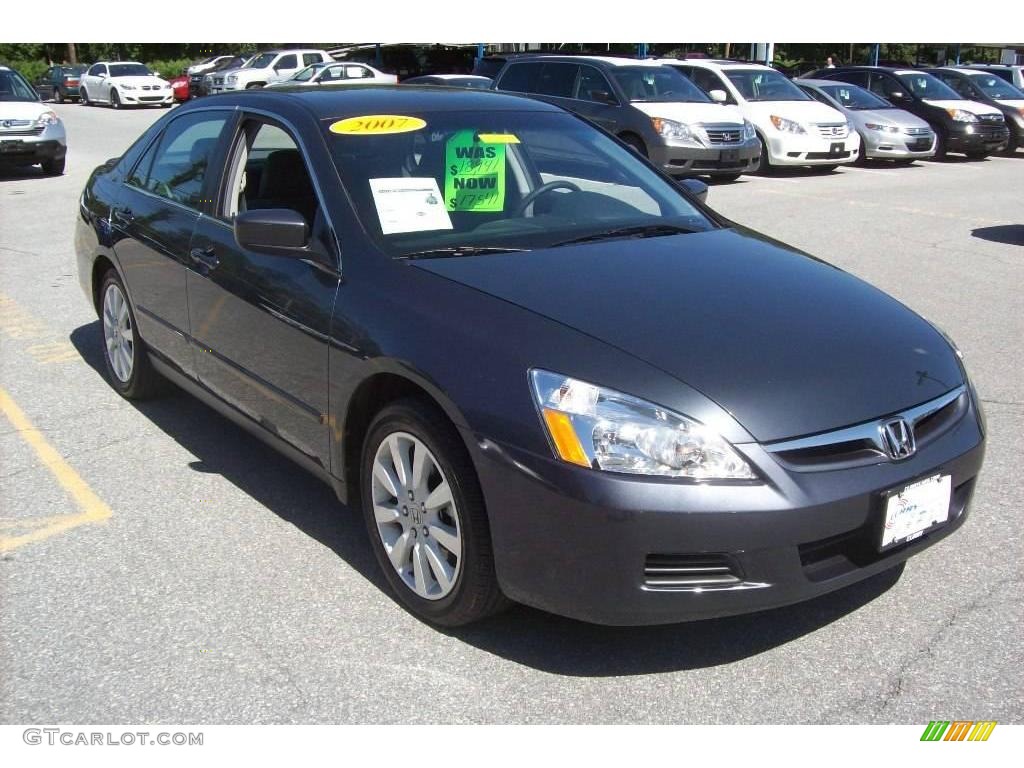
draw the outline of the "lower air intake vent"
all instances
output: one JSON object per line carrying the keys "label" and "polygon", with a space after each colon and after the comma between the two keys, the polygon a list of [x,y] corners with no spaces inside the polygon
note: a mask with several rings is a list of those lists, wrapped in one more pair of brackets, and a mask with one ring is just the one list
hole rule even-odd
{"label": "lower air intake vent", "polygon": [[712,588],[738,584],[742,581],[739,567],[725,554],[651,554],[646,557],[644,572],[646,587],[662,589],[679,589]]}

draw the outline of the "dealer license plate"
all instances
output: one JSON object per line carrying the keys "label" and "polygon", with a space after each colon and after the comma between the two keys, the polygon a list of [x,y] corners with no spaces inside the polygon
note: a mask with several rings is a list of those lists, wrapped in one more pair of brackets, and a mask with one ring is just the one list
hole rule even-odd
{"label": "dealer license plate", "polygon": [[886,499],[885,517],[879,549],[884,550],[914,540],[929,530],[946,522],[948,518],[951,494],[951,479],[949,475],[936,475],[891,492]]}

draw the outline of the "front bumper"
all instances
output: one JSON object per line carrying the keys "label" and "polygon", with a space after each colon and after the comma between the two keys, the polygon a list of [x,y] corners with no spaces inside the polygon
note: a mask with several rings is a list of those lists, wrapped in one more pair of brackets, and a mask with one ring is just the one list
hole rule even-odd
{"label": "front bumper", "polygon": [[174,103],[174,94],[173,90],[169,89],[165,91],[126,91],[119,89],[118,94],[123,105],[161,105]]}
{"label": "front bumper", "polygon": [[861,151],[866,153],[867,158],[878,159],[922,159],[934,156],[935,152],[935,133],[930,133],[911,136],[903,133],[887,133],[868,129],[864,129]]}
{"label": "front bumper", "polygon": [[770,162],[774,166],[798,166],[831,165],[854,162],[858,157],[860,149],[860,136],[852,130],[845,138],[831,137],[826,138],[815,134],[795,134],[779,131],[772,127],[764,134]]}
{"label": "front bumper", "polygon": [[[755,444],[740,446],[767,479],[764,484],[705,485],[636,478],[578,468],[464,433],[478,471],[489,513],[498,579],[504,592],[512,599],[554,613],[601,624],[628,625],[667,623],[746,613],[802,601],[836,590],[891,568],[952,533],[964,523],[984,454],[984,442],[973,403],[955,427],[906,461],[823,472],[796,472],[783,469],[768,453]],[[951,475],[952,496],[949,522],[911,542],[879,554],[876,547],[884,506],[882,493],[938,473]],[[652,555],[684,555],[727,562],[740,577],[728,585],[666,588],[657,586],[646,571]]]}
{"label": "front bumper", "polygon": [[46,126],[38,135],[26,135],[16,136],[0,131],[0,165],[14,166],[35,164],[62,158],[66,155],[66,136],[63,124]]}
{"label": "front bumper", "polygon": [[724,144],[703,148],[672,145],[673,144],[649,146],[649,159],[665,172],[673,176],[692,175],[728,175],[754,171],[758,168],[760,153],[760,143],[755,139],[733,144]]}
{"label": "front bumper", "polygon": [[947,137],[946,146],[946,151],[970,153],[985,151],[990,152],[995,152],[1004,148],[1009,143],[1009,130],[1006,125],[966,124],[958,124],[956,128],[950,131]]}

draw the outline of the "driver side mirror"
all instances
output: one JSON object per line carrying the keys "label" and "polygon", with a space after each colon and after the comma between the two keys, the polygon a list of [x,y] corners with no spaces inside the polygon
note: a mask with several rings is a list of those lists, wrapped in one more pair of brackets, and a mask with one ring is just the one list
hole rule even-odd
{"label": "driver side mirror", "polygon": [[905,102],[909,100],[905,93],[897,90],[898,91],[891,91],[888,95],[889,100],[895,102]]}
{"label": "driver side mirror", "polygon": [[304,217],[293,209],[255,209],[236,214],[233,225],[235,240],[243,248],[275,255],[297,258],[307,258],[312,256],[308,249],[309,241],[309,227]]}
{"label": "driver side mirror", "polygon": [[722,104],[727,103],[728,99],[727,93],[721,89],[713,89],[708,92],[709,97],[715,102]]}
{"label": "driver side mirror", "polygon": [[708,185],[700,180],[692,178],[684,178],[676,181],[680,186],[685,189],[702,202],[706,203],[707,199]]}

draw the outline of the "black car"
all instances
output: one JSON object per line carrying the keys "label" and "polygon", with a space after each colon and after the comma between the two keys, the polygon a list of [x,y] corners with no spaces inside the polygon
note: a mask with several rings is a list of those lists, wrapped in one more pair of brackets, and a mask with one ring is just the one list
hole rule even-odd
{"label": "black car", "polygon": [[1005,150],[1012,152],[1024,144],[1024,92],[997,74],[978,69],[966,68],[943,67],[926,70],[958,93],[962,98],[986,104],[1001,111],[1009,131],[1009,141]]}
{"label": "black car", "polygon": [[43,100],[51,99],[59,104],[70,99],[78,99],[80,77],[87,70],[87,65],[56,65],[50,67],[38,78],[34,84],[35,89]]}
{"label": "black car", "polygon": [[892,568],[963,525],[984,455],[984,422],[958,351],[943,333],[900,303],[852,275],[720,217],[625,145],[570,113],[535,100],[486,91],[373,86],[329,88],[244,91],[187,103],[155,123],[124,154],[93,171],[81,197],[75,239],[81,287],[101,318],[96,331],[112,386],[127,399],[154,395],[168,378],[298,462],[362,510],[375,556],[399,598],[416,615],[445,626],[471,622],[497,610],[510,599],[588,621],[618,624],[657,623],[746,612],[811,598]]}
{"label": "black car", "polygon": [[241,67],[245,62],[248,57],[242,56],[235,56],[223,60],[213,67],[205,69],[203,71],[189,75],[189,98],[210,95],[206,84],[206,76],[216,73],[221,73]]}
{"label": "black car", "polygon": [[915,114],[928,122],[936,133],[936,157],[941,159],[947,152],[962,153],[977,160],[1005,148],[1009,140],[1009,134],[1002,112],[985,104],[964,100],[962,96],[929,73],[922,70],[864,66],[845,66],[821,69],[805,77],[809,79],[831,79],[854,84],[874,92],[897,107]]}
{"label": "black car", "polygon": [[405,79],[401,81],[403,85],[426,85],[448,87],[454,87],[488,89],[492,87],[494,81],[490,78],[476,75],[454,74],[434,74],[430,75],[423,75]]}

